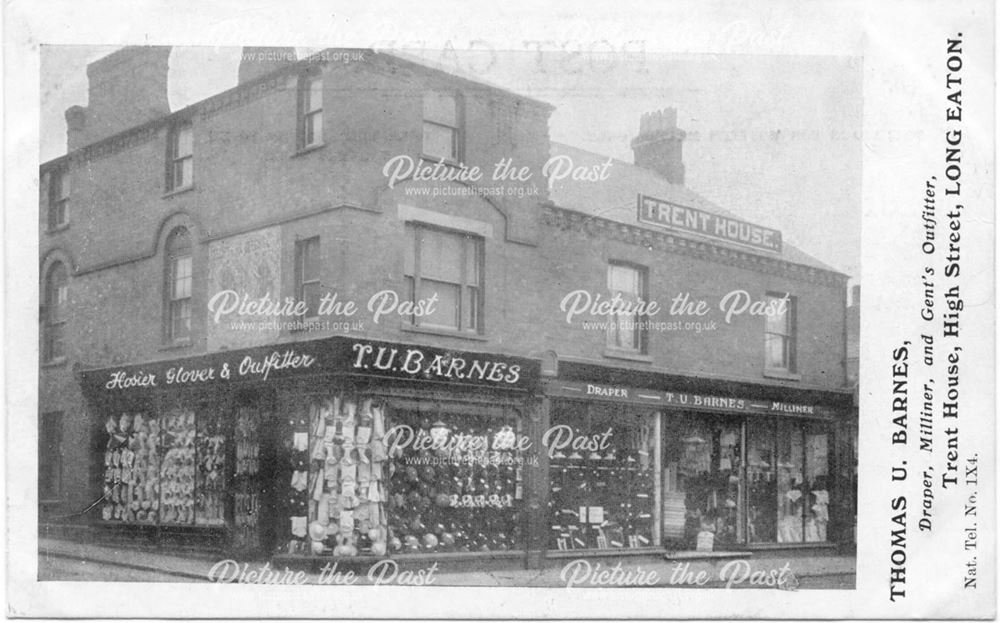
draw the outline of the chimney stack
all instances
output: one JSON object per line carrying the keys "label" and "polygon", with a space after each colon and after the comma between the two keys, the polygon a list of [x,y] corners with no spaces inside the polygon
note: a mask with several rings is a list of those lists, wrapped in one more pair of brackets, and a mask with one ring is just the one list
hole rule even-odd
{"label": "chimney stack", "polygon": [[294,47],[243,47],[238,72],[238,83],[242,84],[253,80],[280,68],[294,64],[297,60],[296,52]]}
{"label": "chimney stack", "polygon": [[853,285],[851,291],[851,306],[856,307],[860,305],[861,285]]}
{"label": "chimney stack", "polygon": [[70,151],[166,115],[170,112],[168,96],[168,65],[171,48],[167,46],[128,46],[89,64],[87,68],[89,86],[88,107],[73,106],[66,110],[68,151]]}
{"label": "chimney stack", "polygon": [[667,179],[671,183],[683,185],[685,174],[682,153],[682,145],[687,133],[677,127],[677,111],[673,107],[641,114],[639,134],[631,142],[635,165],[654,171]]}

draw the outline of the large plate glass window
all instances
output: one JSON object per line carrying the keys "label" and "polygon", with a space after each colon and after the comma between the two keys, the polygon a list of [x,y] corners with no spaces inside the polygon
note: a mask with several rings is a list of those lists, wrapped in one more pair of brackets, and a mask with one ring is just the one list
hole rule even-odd
{"label": "large plate glass window", "polygon": [[657,525],[659,513],[656,507],[657,472],[658,468],[657,413],[623,406],[569,401],[553,403],[552,426],[543,441],[550,458],[551,483],[549,548],[555,550],[594,550],[639,548],[657,545]]}

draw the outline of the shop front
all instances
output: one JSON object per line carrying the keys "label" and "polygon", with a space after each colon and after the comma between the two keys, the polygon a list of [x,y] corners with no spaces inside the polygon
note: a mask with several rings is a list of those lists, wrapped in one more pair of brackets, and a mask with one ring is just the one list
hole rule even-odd
{"label": "shop front", "polygon": [[[549,444],[550,495],[548,557],[561,557],[566,552],[608,554],[655,552],[735,552],[754,548],[824,546],[833,542],[830,506],[836,491],[830,475],[836,473],[834,446],[838,411],[834,407],[746,397],[732,397],[574,381],[547,380],[543,389],[549,401],[552,430],[561,431],[558,438],[577,440],[575,445]],[[846,486],[840,495],[849,496]]]}
{"label": "shop front", "polygon": [[119,533],[139,532],[156,539],[170,536],[246,554],[285,557],[377,558],[440,554],[524,558],[528,531],[526,509],[532,439],[538,435],[531,398],[537,387],[539,363],[528,359],[339,337],[209,354],[186,359],[85,371],[82,376],[95,433],[95,464],[102,492],[97,523]]}

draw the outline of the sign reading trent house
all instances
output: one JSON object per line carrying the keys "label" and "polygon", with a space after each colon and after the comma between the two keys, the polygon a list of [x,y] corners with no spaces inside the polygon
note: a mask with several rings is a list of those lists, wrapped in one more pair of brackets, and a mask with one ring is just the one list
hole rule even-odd
{"label": "sign reading trent house", "polygon": [[780,252],[782,243],[780,231],[756,225],[739,220],[639,194],[638,199],[638,220],[642,222],[709,237],[758,249],[773,252]]}

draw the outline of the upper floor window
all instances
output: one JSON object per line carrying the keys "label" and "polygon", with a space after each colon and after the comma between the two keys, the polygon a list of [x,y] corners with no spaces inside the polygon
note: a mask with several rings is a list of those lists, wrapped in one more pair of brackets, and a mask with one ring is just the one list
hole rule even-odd
{"label": "upper floor window", "polygon": [[407,241],[404,270],[410,300],[426,302],[423,315],[414,314],[410,320],[416,326],[473,333],[483,333],[482,317],[484,284],[483,273],[483,239],[469,234],[442,230],[416,224],[407,224]]}
{"label": "upper floor window", "polygon": [[425,94],[423,102],[423,155],[438,160],[457,162],[462,159],[461,148],[462,139],[461,132],[461,117],[458,98],[454,94],[432,92]]}
{"label": "upper floor window", "polygon": [[305,318],[317,317],[320,298],[320,283],[319,272],[320,260],[319,256],[320,248],[320,239],[318,236],[296,241],[295,275],[296,291],[296,301],[305,301],[307,308]]}
{"label": "upper floor window", "polygon": [[796,372],[796,299],[784,293],[774,293],[768,292],[766,296],[769,311],[775,312],[765,316],[765,368],[771,370]]}
{"label": "upper floor window", "polygon": [[48,204],[48,215],[47,222],[49,231],[68,225],[69,216],[70,176],[65,168],[50,172]]}
{"label": "upper floor window", "polygon": [[193,128],[191,122],[182,122],[172,126],[169,132],[168,145],[167,191],[175,191],[191,186],[193,182]]}
{"label": "upper floor window", "polygon": [[299,122],[299,145],[300,149],[321,145],[323,141],[323,86],[322,77],[317,74],[308,74],[300,77]]}
{"label": "upper floor window", "polygon": [[165,320],[164,325],[165,341],[174,342],[190,339],[191,334],[193,262],[191,237],[187,229],[179,226],[169,235],[166,247]]}
{"label": "upper floor window", "polygon": [[44,297],[43,360],[49,362],[59,360],[65,357],[65,333],[64,329],[68,318],[68,275],[65,265],[58,261],[50,267],[46,279]]}
{"label": "upper floor window", "polygon": [[647,275],[645,269],[631,264],[613,262],[608,265],[607,286],[611,296],[617,295],[621,301],[620,313],[611,315],[608,327],[607,342],[609,348],[643,354],[646,349],[646,330],[637,309],[638,305],[646,300]]}

